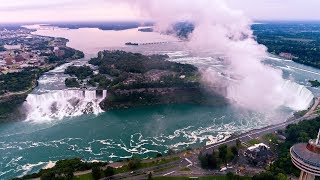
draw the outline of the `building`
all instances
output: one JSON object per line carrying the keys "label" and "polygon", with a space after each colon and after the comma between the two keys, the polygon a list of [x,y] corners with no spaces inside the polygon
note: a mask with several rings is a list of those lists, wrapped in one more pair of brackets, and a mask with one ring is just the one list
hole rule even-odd
{"label": "building", "polygon": [[21,55],[16,55],[15,58],[15,62],[21,62],[25,61],[25,58]]}
{"label": "building", "polygon": [[6,59],[4,59],[6,63],[6,65],[13,65],[13,58],[10,56],[6,57],[4,58]]}
{"label": "building", "polygon": [[310,139],[308,143],[300,143],[295,145],[291,147],[290,151],[292,163],[298,168],[301,170],[300,178],[298,179],[303,180],[314,180],[316,176],[320,176],[320,129],[316,140],[311,140]]}
{"label": "building", "polygon": [[287,59],[291,60],[295,57],[290,53],[287,53],[281,52],[279,55],[279,56]]}
{"label": "building", "polygon": [[18,50],[22,49],[22,45],[20,44],[16,45],[4,45],[4,48],[8,50]]}
{"label": "building", "polygon": [[254,164],[254,165],[263,167],[264,166],[273,158],[273,154],[269,147],[266,145],[262,143],[258,143],[260,144],[255,144],[254,146],[248,147],[246,151],[244,152],[244,156],[246,157],[249,162],[250,163]]}
{"label": "building", "polygon": [[63,50],[58,50],[60,49],[54,51],[54,52],[56,56],[60,57],[65,55],[65,51]]}

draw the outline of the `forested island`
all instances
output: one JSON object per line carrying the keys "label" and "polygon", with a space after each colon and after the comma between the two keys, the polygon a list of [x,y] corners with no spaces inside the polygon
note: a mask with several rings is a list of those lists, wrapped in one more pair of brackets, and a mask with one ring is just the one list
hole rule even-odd
{"label": "forested island", "polygon": [[94,87],[98,89],[108,89],[108,97],[100,104],[103,110],[107,110],[127,108],[141,106],[168,104],[195,104],[219,106],[226,104],[226,100],[221,96],[209,90],[201,84],[201,76],[198,70],[195,66],[187,64],[183,64],[167,61],[168,56],[164,55],[154,55],[146,56],[141,54],[121,51],[103,51],[98,53],[98,57],[90,59],[89,63],[97,67],[98,72],[94,73],[90,67],[86,66],[79,66],[81,67],[71,66],[66,69],[65,73],[74,76],[66,80],[66,85],[70,87],[78,87],[82,86],[83,88]]}

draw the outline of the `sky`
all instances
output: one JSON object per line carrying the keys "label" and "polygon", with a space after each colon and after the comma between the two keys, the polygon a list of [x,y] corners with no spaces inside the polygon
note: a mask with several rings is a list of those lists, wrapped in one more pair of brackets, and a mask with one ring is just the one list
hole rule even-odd
{"label": "sky", "polygon": [[[21,22],[38,22],[71,21],[99,21],[122,20],[143,20],[146,18],[143,17],[131,7],[126,4],[121,2],[123,0],[41,0],[0,0],[0,23]],[[227,2],[229,6],[235,9],[243,11],[245,15],[254,20],[320,20],[320,11],[318,10],[320,6],[320,0],[221,0]]]}

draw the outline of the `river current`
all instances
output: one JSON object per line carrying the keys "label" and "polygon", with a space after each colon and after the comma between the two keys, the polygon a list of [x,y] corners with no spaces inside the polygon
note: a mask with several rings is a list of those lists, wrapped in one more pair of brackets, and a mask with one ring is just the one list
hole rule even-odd
{"label": "river current", "polygon": [[[239,133],[266,126],[275,123],[285,121],[294,112],[286,107],[266,114],[260,113],[237,107],[231,106],[216,108],[192,105],[163,105],[157,106],[136,108],[106,112],[102,112],[98,109],[96,115],[78,112],[69,116],[64,115],[65,111],[60,111],[59,117],[50,117],[36,113],[26,120],[15,122],[0,124],[0,180],[35,172],[47,165],[50,161],[54,162],[61,159],[79,157],[87,161],[99,160],[104,161],[113,161],[138,156],[144,158],[153,157],[158,153],[165,154],[170,148],[179,150],[191,147],[199,147],[212,140],[218,141],[228,137],[233,133]],[[95,102],[104,97],[104,93],[96,94],[92,92],[68,92],[64,86],[64,79],[68,77],[62,73],[66,67],[71,64],[80,65],[84,64],[100,50],[111,49],[118,49],[149,54],[161,53],[169,55],[172,61],[194,64],[198,66],[209,65],[219,70],[220,66],[211,58],[201,58],[192,56],[183,50],[184,44],[173,37],[152,32],[141,32],[136,29],[120,31],[105,31],[90,28],[74,29],[49,28],[39,28],[34,34],[56,37],[63,37],[70,40],[68,46],[83,51],[86,56],[82,59],[63,65],[44,75],[39,79],[39,85],[29,96],[26,103],[35,104],[40,103],[32,108],[32,112],[46,112],[39,106],[47,106],[42,101],[62,99],[67,99],[74,94],[75,98],[83,99],[84,103]],[[304,96],[306,100],[311,97],[310,92],[318,96],[320,92],[317,88],[311,88],[307,80],[320,78],[320,71],[300,64],[270,56],[265,62],[273,67],[282,69],[284,78],[292,80],[304,86],[296,84],[287,84],[291,89],[295,89],[294,94]],[[129,42],[147,43],[152,42],[164,42],[165,41],[170,43],[162,44],[126,47],[124,43]],[[64,106],[67,110],[70,105],[60,101],[59,107]]]}

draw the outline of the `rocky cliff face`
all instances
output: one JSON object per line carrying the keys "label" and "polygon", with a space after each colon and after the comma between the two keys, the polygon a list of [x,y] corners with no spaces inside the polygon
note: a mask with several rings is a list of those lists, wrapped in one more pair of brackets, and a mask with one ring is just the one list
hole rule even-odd
{"label": "rocky cliff face", "polygon": [[193,104],[213,106],[222,106],[227,104],[227,100],[223,97],[214,93],[209,92],[201,88],[148,88],[142,89],[120,90],[112,91],[108,93],[108,97],[100,103],[101,108],[106,111],[116,109],[121,109],[134,107],[147,106],[157,105],[172,104]]}

